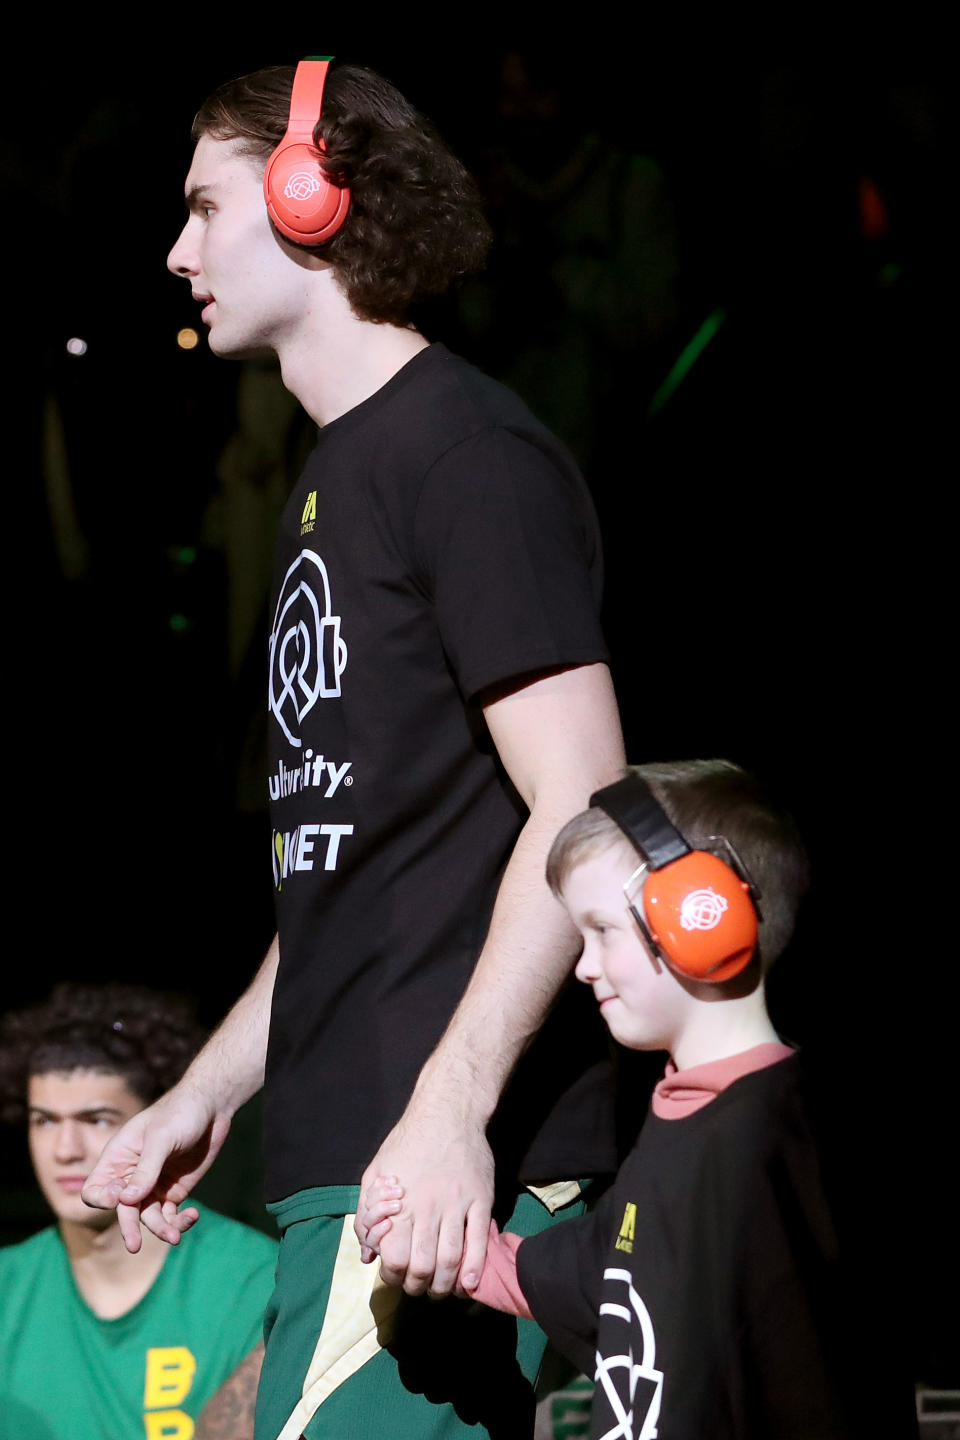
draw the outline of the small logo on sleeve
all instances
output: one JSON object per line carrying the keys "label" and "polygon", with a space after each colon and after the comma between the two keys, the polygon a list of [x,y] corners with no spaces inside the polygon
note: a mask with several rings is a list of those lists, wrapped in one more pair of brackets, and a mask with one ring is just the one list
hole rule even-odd
{"label": "small logo on sleeve", "polygon": [[636,1207],[635,1203],[628,1202],[625,1207],[624,1214],[615,1248],[628,1253],[632,1253],[635,1236],[636,1220]]}
{"label": "small logo on sleeve", "polygon": [[315,490],[310,492],[305,503],[301,517],[301,536],[315,530],[317,503],[317,492]]}

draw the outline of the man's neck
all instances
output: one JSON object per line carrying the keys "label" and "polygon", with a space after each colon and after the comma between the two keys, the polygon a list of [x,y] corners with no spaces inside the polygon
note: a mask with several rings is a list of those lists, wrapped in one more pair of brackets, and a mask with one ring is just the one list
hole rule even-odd
{"label": "man's neck", "polygon": [[317,305],[277,349],[284,383],[319,427],[325,426],[372,396],[429,343],[416,329],[362,320],[353,312],[328,269],[315,295]]}
{"label": "man's neck", "polygon": [[114,1319],[126,1313],[144,1297],[157,1279],[169,1252],[169,1247],[144,1229],[141,1250],[135,1256],[127,1253],[118,1224],[114,1223],[102,1230],[94,1230],[71,1221],[62,1221],[59,1228],[78,1290],[96,1315],[103,1319]]}

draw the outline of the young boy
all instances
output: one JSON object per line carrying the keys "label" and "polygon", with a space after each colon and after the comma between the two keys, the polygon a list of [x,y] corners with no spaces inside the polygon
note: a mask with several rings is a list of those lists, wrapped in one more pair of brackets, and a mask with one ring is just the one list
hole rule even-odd
{"label": "young boy", "polygon": [[[576,978],[591,986],[611,1035],[629,1049],[665,1049],[670,1057],[638,1141],[594,1211],[528,1240],[494,1231],[482,1275],[462,1275],[462,1287],[487,1304],[538,1320],[560,1350],[596,1381],[591,1437],[814,1437],[818,1440],[858,1433],[848,1400],[853,1353],[846,1326],[849,1295],[808,1116],[800,1058],[774,1031],[764,1001],[764,973],[788,941],[807,878],[807,858],[792,823],[769,806],[753,779],[728,761],[695,761],[637,767],[592,798],[591,808],[565,825],[550,850],[546,875],[584,939]],[[382,1181],[370,1223],[384,1230],[403,1202],[400,1184]]]}
{"label": "young boy", "polygon": [[115,1212],[90,1209],[79,1192],[106,1140],[180,1076],[204,1037],[182,1002],[137,986],[61,984],[45,1004],[6,1017],[0,1030],[0,1101],[7,1120],[26,1120],[33,1171],[56,1222],[26,1241],[0,1250],[0,1434],[30,1440],[69,1435],[74,1440],[127,1436],[243,1440],[252,1436],[255,1392],[262,1360],[262,1317],[270,1291],[277,1247],[267,1236],[206,1210],[197,1243],[173,1250],[147,1231],[137,1254],[126,1252]]}

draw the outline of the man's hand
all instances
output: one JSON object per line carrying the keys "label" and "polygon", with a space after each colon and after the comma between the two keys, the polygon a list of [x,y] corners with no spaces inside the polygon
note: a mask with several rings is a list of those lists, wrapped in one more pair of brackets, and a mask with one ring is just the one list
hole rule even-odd
{"label": "man's hand", "polygon": [[93,1208],[116,1209],[122,1237],[129,1253],[136,1253],[141,1247],[141,1224],[159,1238],[171,1244],[178,1244],[181,1236],[199,1218],[196,1209],[177,1210],[216,1157],[230,1128],[230,1116],[213,1111],[195,1091],[176,1088],[126,1123],[108,1143],[82,1189],[82,1199]]}
{"label": "man's hand", "polygon": [[160,1239],[174,1245],[199,1216],[197,1210],[177,1208],[217,1157],[229,1130],[232,1116],[262,1085],[272,996],[279,959],[279,946],[276,936],[253,981],[197,1056],[175,1088],[131,1120],[108,1143],[82,1189],[82,1199],[93,1208],[116,1209],[123,1240],[131,1254],[141,1249],[141,1224]]}
{"label": "man's hand", "polygon": [[468,1290],[483,1270],[493,1198],[493,1159],[483,1131],[465,1129],[460,1118],[456,1123],[436,1115],[430,1118],[411,1105],[364,1173],[355,1226],[364,1260],[373,1260],[377,1246],[384,1175],[403,1177],[402,1201],[386,1232],[379,1236],[380,1271],[386,1283],[401,1285],[408,1294],[449,1295],[459,1283]]}

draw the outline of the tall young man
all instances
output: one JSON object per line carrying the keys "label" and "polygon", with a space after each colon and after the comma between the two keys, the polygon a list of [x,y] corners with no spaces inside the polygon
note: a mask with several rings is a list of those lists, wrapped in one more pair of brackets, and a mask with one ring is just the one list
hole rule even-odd
{"label": "tall young man", "polygon": [[[176,1089],[122,1131],[108,1148],[84,1192],[92,1204],[117,1205],[128,1245],[138,1247],[141,1225],[174,1244],[194,1218],[175,1209],[216,1155],[236,1110],[265,1079],[269,1197],[284,1233],[258,1412],[258,1437],[456,1435],[462,1423],[501,1436],[528,1434],[533,1397],[514,1360],[514,1322],[423,1301],[480,1270],[493,1200],[495,1153],[499,1211],[534,1230],[577,1200],[576,1178],[614,1169],[609,1081],[601,1030],[571,992],[550,1012],[576,955],[576,936],[542,879],[552,835],[624,763],[618,721],[597,618],[601,562],[593,510],[572,460],[514,396],[425,338],[410,321],[412,307],[482,261],[488,238],[470,179],[427,124],[385,80],[346,65],[329,72],[311,153],[286,182],[294,195],[332,186],[341,221],[331,237],[305,244],[281,235],[263,200],[263,168],[288,127],[293,69],[266,70],[220,88],[200,110],[186,191],[189,217],[168,264],[191,285],[217,355],[277,354],[286,383],[320,428],[318,444],[281,522],[269,681],[273,855],[279,933],[256,979]],[[359,1186],[384,1173],[401,1175],[408,1199],[381,1252],[386,1271],[407,1293],[388,1321],[351,1229]],[[540,1340],[521,1335],[526,1373],[535,1371]],[[304,104],[302,85],[324,77],[301,68],[294,109]]]}

